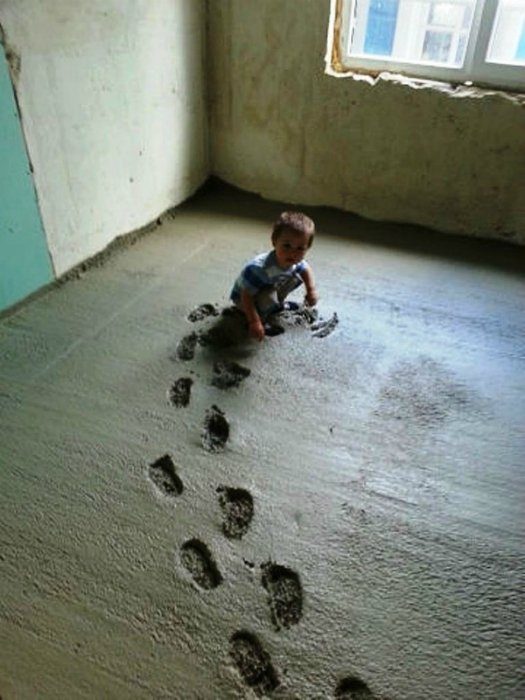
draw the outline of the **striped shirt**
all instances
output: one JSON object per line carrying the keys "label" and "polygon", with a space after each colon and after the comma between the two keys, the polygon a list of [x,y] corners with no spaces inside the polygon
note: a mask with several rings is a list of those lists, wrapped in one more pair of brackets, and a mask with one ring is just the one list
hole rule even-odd
{"label": "striped shirt", "polygon": [[264,289],[272,288],[278,291],[281,285],[287,284],[292,277],[298,278],[301,273],[308,268],[308,263],[304,260],[286,269],[279,267],[276,260],[275,252],[273,250],[257,256],[246,265],[235,282],[230,295],[231,300],[237,304],[240,300],[242,290],[245,290],[253,296]]}

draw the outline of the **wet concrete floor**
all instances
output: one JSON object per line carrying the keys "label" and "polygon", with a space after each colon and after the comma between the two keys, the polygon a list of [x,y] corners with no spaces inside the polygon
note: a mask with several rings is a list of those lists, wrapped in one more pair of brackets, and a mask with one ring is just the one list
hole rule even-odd
{"label": "wet concrete floor", "polygon": [[309,209],[320,230],[309,258],[318,277],[320,317],[340,321],[325,337],[316,337],[310,326],[289,321],[282,336],[223,347],[193,343],[193,359],[180,358],[180,340],[209,328],[221,318],[193,312],[204,303],[224,307],[231,283],[245,260],[268,247],[270,223],[284,207],[226,188],[216,188],[197,195],[149,235],[112,255],[104,264],[44,294],[0,321],[0,694],[2,698],[273,698],[508,699],[524,696],[519,669],[523,661],[523,514],[525,315],[523,250],[497,243],[455,238],[401,225],[383,225],[322,209]]}

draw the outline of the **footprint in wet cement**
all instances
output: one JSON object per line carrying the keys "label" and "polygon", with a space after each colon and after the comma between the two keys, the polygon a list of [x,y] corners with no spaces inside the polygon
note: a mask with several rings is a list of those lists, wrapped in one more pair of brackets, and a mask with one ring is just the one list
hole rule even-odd
{"label": "footprint in wet cement", "polygon": [[338,318],[337,313],[334,312],[330,319],[326,320],[321,319],[315,323],[311,326],[312,336],[318,338],[322,338],[326,337],[332,333],[335,329],[339,322]]}
{"label": "footprint in wet cement", "polygon": [[278,676],[272,664],[269,654],[265,651],[257,637],[248,631],[239,631],[234,633],[230,639],[230,655],[245,683],[253,689],[258,696],[271,692],[277,688],[279,684]]}
{"label": "footprint in wet cement", "polygon": [[339,698],[345,700],[374,700],[375,697],[366,684],[358,678],[350,676],[340,680],[335,691],[335,698]]}
{"label": "footprint in wet cement", "polygon": [[277,630],[283,627],[288,628],[299,622],[302,617],[303,599],[302,588],[298,574],[287,567],[279,565],[270,561],[261,565],[262,572],[262,584],[269,594],[268,600],[274,625]]}
{"label": "footprint in wet cement", "polygon": [[187,317],[190,322],[195,322],[200,321],[210,316],[219,316],[219,311],[215,305],[210,303],[203,303],[191,311]]}
{"label": "footprint in wet cement", "polygon": [[241,539],[248,530],[253,516],[254,509],[253,498],[246,489],[226,487],[221,485],[216,489],[219,494],[219,501],[223,514],[223,522],[222,527],[224,535],[231,539]]}
{"label": "footprint in wet cement", "polygon": [[214,452],[222,450],[229,437],[229,424],[222,411],[215,404],[211,408],[206,411],[203,431],[202,436],[202,443],[204,448],[209,451]]}
{"label": "footprint in wet cement", "polygon": [[207,590],[213,589],[220,585],[223,579],[211,554],[208,548],[204,543],[197,539],[191,539],[184,543],[181,548],[180,558],[182,563],[189,573],[196,584],[201,588]]}
{"label": "footprint in wet cement", "polygon": [[288,324],[292,325],[305,327],[310,326],[316,321],[318,320],[319,314],[317,308],[294,303],[292,302],[285,302],[284,311],[278,314],[278,317]]}
{"label": "footprint in wet cement", "polygon": [[237,386],[247,377],[251,374],[251,370],[232,361],[218,361],[214,363],[213,370],[212,385],[221,389],[226,389]]}
{"label": "footprint in wet cement", "polygon": [[191,378],[181,377],[173,383],[168,392],[169,401],[176,407],[186,407],[189,403],[193,381]]}
{"label": "footprint in wet cement", "polygon": [[177,474],[171,457],[167,453],[149,465],[149,474],[150,478],[160,491],[166,495],[171,496],[179,496],[183,491],[183,482]]}
{"label": "footprint in wet cement", "polygon": [[198,337],[197,333],[193,332],[181,339],[176,349],[176,356],[183,361],[187,361],[193,359],[194,357],[196,345],[197,345]]}

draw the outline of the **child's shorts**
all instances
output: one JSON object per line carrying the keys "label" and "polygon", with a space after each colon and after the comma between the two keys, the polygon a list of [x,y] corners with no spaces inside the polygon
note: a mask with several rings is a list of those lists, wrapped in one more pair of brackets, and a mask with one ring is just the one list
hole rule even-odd
{"label": "child's shorts", "polygon": [[295,275],[287,279],[287,280],[277,288],[273,288],[263,289],[255,295],[254,300],[257,309],[262,319],[264,319],[283,310],[283,302],[290,293],[296,289],[303,283],[302,279],[299,275]]}

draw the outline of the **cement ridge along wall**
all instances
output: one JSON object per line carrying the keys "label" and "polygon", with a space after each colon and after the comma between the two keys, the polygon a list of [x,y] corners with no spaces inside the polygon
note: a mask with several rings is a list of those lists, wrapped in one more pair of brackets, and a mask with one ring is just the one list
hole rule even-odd
{"label": "cement ridge along wall", "polygon": [[501,92],[449,88],[382,75],[380,79],[327,76],[324,62],[330,7],[329,0],[304,0],[300,3],[245,3],[240,0],[210,0],[208,45],[213,173],[229,183],[272,199],[312,205],[330,205],[371,219],[418,224],[445,232],[525,243],[525,125],[523,101]]}

